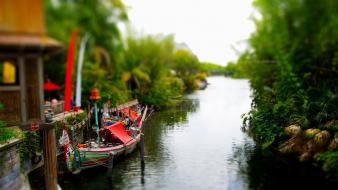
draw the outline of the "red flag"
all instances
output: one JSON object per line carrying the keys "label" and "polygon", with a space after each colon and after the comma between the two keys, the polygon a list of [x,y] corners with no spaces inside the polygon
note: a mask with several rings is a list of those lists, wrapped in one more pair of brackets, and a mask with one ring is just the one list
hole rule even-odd
{"label": "red flag", "polygon": [[76,30],[72,32],[72,33],[69,45],[68,53],[67,58],[66,75],[65,82],[65,86],[64,99],[65,103],[64,110],[65,112],[69,112],[70,110],[71,92],[72,86],[72,76],[73,68],[74,52],[76,41],[76,39],[78,31]]}

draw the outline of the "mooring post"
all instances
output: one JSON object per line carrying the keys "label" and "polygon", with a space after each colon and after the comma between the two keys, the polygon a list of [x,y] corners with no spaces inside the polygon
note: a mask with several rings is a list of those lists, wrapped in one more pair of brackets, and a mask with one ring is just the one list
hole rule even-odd
{"label": "mooring post", "polygon": [[143,162],[141,162],[141,184],[144,184],[145,182],[144,174],[145,172],[144,173],[145,169],[145,163]]}
{"label": "mooring post", "polygon": [[54,122],[50,123],[45,123],[41,124],[40,128],[42,132],[43,136],[43,146],[44,164],[44,168],[45,184],[46,190],[56,190],[57,188],[57,167],[56,146],[56,140],[55,133]]}
{"label": "mooring post", "polygon": [[109,159],[108,162],[107,173],[107,177],[111,177],[112,176],[113,168],[113,163],[114,155],[112,154]]}
{"label": "mooring post", "polygon": [[144,128],[143,123],[145,119],[148,109],[148,107],[146,106],[141,119],[140,124],[141,128],[140,141],[140,150],[139,148],[140,154],[141,163],[143,166],[145,162],[144,161]]}
{"label": "mooring post", "polygon": [[144,161],[144,135],[145,134],[141,133],[140,142],[140,147],[139,151],[140,149],[140,155],[141,163],[143,166],[145,162]]}

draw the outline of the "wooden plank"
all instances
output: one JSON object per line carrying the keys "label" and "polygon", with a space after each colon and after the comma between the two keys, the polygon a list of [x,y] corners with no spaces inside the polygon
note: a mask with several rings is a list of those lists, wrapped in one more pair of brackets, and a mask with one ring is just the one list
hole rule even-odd
{"label": "wooden plank", "polygon": [[0,91],[19,91],[20,90],[20,86],[0,86]]}
{"label": "wooden plank", "polygon": [[1,109],[0,112],[0,119],[6,121],[9,127],[20,123],[21,119],[21,115],[20,104],[17,102],[20,102],[20,92],[18,91],[1,91],[0,94],[1,94],[0,98],[0,102],[4,105],[4,109]]}
{"label": "wooden plank", "polygon": [[38,59],[36,58],[25,58],[25,85],[26,95],[25,99],[26,107],[27,117],[29,121],[34,121],[39,120],[41,119],[40,106],[41,108],[40,101],[39,83],[38,68]]}

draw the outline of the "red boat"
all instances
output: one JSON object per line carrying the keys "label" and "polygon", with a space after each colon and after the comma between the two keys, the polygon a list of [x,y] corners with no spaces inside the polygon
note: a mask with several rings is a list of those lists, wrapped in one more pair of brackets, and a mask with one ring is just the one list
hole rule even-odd
{"label": "red boat", "polygon": [[143,121],[145,120],[147,112],[147,107],[143,110],[142,115],[140,109],[139,112],[135,111],[128,107],[119,110],[123,117],[118,119],[110,118],[106,118],[106,123],[110,124],[100,129],[99,134],[99,138],[95,141],[91,141],[85,144],[78,144],[75,148],[69,143],[64,145],[65,151],[65,157],[67,164],[68,169],[73,173],[77,173],[84,169],[102,165],[106,166],[109,161],[119,156],[128,154],[134,151],[138,143],[142,140],[143,125]]}

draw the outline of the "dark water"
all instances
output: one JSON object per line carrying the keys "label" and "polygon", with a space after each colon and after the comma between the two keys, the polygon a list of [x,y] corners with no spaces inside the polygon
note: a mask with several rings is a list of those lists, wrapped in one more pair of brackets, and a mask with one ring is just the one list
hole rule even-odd
{"label": "dark water", "polygon": [[116,163],[113,170],[113,176],[108,180],[106,176],[106,168],[100,167],[83,171],[77,175],[59,175],[59,185],[64,189],[156,189],[172,189],[176,190],[195,189],[217,189],[234,190],[257,189],[327,189],[328,185],[318,170],[312,167],[306,166],[290,160],[281,159],[277,156],[266,151],[262,152],[240,129],[242,124],[241,115],[249,111],[251,102],[249,85],[247,80],[237,80],[220,77],[211,77],[207,79],[210,84],[206,90],[185,96],[183,102],[175,107],[164,111],[158,111],[147,121],[145,135],[145,166],[141,167],[139,155],[137,151]]}
{"label": "dark water", "polygon": [[146,123],[145,139],[145,168],[141,167],[139,156],[137,151],[115,165],[111,181],[106,180],[106,175],[105,168],[100,168],[83,171],[78,176],[63,176],[59,183],[63,189],[108,189],[111,184],[116,189],[231,189],[247,189],[246,179],[238,176],[239,164],[234,156],[234,147],[243,145],[252,142],[240,131],[241,121],[241,114],[249,111],[250,105],[250,92],[247,80],[237,80],[227,79],[223,77],[212,77],[207,80],[210,84],[206,90],[200,91],[190,95],[185,96],[183,102],[174,108],[163,111],[156,112]]}

